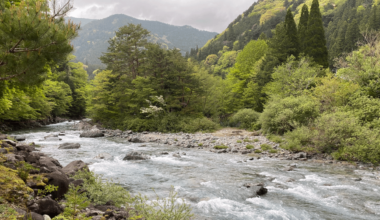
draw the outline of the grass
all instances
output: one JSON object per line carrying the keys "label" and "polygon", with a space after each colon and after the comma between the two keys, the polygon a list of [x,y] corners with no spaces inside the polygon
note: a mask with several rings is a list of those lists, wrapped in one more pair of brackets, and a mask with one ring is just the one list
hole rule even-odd
{"label": "grass", "polygon": [[173,140],[177,142],[178,140],[179,139],[175,139]]}
{"label": "grass", "polygon": [[249,149],[253,149],[255,147],[252,145],[247,145],[246,148]]}
{"label": "grass", "polygon": [[260,150],[255,150],[254,153],[262,153],[262,151]]}
{"label": "grass", "polygon": [[218,145],[213,148],[217,149],[228,149],[228,146],[222,145]]}
{"label": "grass", "polygon": [[249,139],[248,139],[244,139],[244,142],[248,142],[249,143],[253,141]]}
{"label": "grass", "polygon": [[259,142],[259,139],[254,139],[254,142]]}
{"label": "grass", "polygon": [[278,153],[278,151],[274,149],[272,149],[268,152],[273,154]]}
{"label": "grass", "polygon": [[242,141],[241,140],[237,140],[237,143],[242,143]]}
{"label": "grass", "polygon": [[266,144],[262,144],[261,147],[262,150],[267,151],[272,149],[272,147],[270,145]]}
{"label": "grass", "polygon": [[283,141],[282,137],[274,135],[268,135],[267,138],[271,141],[275,143],[279,143],[279,144],[283,142]]}
{"label": "grass", "polygon": [[203,143],[198,144],[199,147],[202,147],[203,145]]}

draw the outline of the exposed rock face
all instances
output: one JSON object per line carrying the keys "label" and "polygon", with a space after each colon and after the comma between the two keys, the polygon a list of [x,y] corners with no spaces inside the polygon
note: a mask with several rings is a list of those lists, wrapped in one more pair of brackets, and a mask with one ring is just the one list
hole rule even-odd
{"label": "exposed rock face", "polygon": [[93,130],[81,132],[83,133],[79,136],[81,137],[94,138],[100,137],[103,137],[104,135],[102,131],[97,129],[93,129]]}
{"label": "exposed rock face", "polygon": [[[64,196],[63,195],[67,193],[69,188],[69,181],[66,175],[67,174],[65,174],[61,172],[55,172],[51,173],[46,176],[48,179],[47,185],[51,185],[58,186],[58,190],[51,193],[53,199],[60,199]],[[42,213],[45,214],[49,214],[47,213]]]}
{"label": "exposed rock face", "polygon": [[76,175],[74,174],[80,170],[84,170],[89,171],[87,164],[80,160],[76,161],[74,161],[72,162],[62,169],[62,171],[67,175],[69,176]]}
{"label": "exposed rock face", "polygon": [[45,197],[45,198],[32,202],[28,204],[28,208],[33,212],[37,213],[41,215],[47,215],[51,217],[54,217],[62,213],[63,212],[63,208],[54,200],[48,197]]}
{"label": "exposed rock face", "polygon": [[82,146],[78,143],[62,143],[64,144],[60,144],[58,149],[78,149]]}
{"label": "exposed rock face", "polygon": [[147,160],[151,158],[147,156],[140,152],[132,152],[128,154],[124,157],[123,161],[124,160]]}

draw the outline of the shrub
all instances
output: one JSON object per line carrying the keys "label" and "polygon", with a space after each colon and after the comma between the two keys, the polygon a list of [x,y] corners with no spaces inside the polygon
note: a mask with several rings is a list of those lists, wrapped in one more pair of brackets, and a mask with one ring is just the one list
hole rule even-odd
{"label": "shrub", "polygon": [[247,145],[246,148],[249,149],[253,149],[255,147],[252,145]]}
{"label": "shrub", "polygon": [[262,150],[267,151],[273,148],[269,145],[267,144],[262,144],[261,147]]}
{"label": "shrub", "polygon": [[228,146],[220,145],[218,145],[213,148],[217,149],[228,149]]}
{"label": "shrub", "polygon": [[256,150],[253,152],[258,153],[262,153],[262,151],[260,150]]}
{"label": "shrub", "polygon": [[40,169],[36,168],[30,164],[23,161],[20,161],[16,163],[17,171],[18,176],[26,183],[29,176],[30,171],[34,170],[38,170]]}
{"label": "shrub", "polygon": [[122,187],[108,180],[103,180],[102,176],[88,171],[80,171],[72,178],[76,179],[80,179],[84,180],[83,188],[87,190],[89,198],[93,204],[98,205],[103,205],[111,200],[115,203],[115,206],[120,207],[120,206],[133,201],[131,196],[130,196],[129,192]]}
{"label": "shrub", "polygon": [[184,121],[182,123],[182,130],[183,132],[194,133],[198,131],[209,132],[215,131],[215,130],[219,129],[220,126],[211,120],[206,118],[202,118],[200,119],[195,119],[188,121],[190,122]]}
{"label": "shrub", "polygon": [[249,143],[253,141],[249,139],[244,139],[244,143],[245,142]]}
{"label": "shrub", "polygon": [[203,143],[198,144],[199,147],[202,147],[203,145]]}
{"label": "shrub", "polygon": [[241,109],[243,110],[239,110],[235,115],[230,118],[230,126],[234,126],[239,127],[245,129],[252,129],[253,125],[256,124],[257,120],[259,119],[260,113],[257,112],[251,109]]}
{"label": "shrub", "polygon": [[274,149],[270,149],[272,150],[269,150],[269,154],[270,153],[274,154],[278,152],[278,151]]}
{"label": "shrub", "polygon": [[295,152],[302,152],[300,151],[307,152],[312,152],[316,150],[307,146],[311,146],[311,139],[314,134],[313,133],[308,127],[304,126],[298,128],[291,132],[286,133],[285,136],[286,141],[281,147],[287,150],[289,150]]}
{"label": "shrub", "polygon": [[259,139],[255,139],[252,141],[256,142],[259,142]]}
{"label": "shrub", "polygon": [[262,125],[262,129],[266,132],[278,134],[284,134],[285,132],[294,130],[297,127],[303,125],[307,125],[312,122],[318,117],[319,113],[319,104],[309,97],[305,96],[294,97],[292,96],[283,99],[275,98],[268,102],[264,111],[260,116],[259,121]]}
{"label": "shrub", "polygon": [[72,184],[67,194],[65,195],[66,199],[66,201],[64,204],[65,208],[63,213],[60,215],[54,218],[54,220],[59,220],[68,218],[69,219],[74,219],[89,220],[93,218],[91,217],[85,217],[85,213],[81,213],[81,209],[82,210],[88,207],[90,203],[88,200],[87,195],[84,193],[79,193],[80,189],[80,186],[74,187]]}
{"label": "shrub", "polygon": [[283,142],[283,140],[280,136],[272,135],[268,135],[267,138],[271,141],[276,143],[280,143],[279,144]]}

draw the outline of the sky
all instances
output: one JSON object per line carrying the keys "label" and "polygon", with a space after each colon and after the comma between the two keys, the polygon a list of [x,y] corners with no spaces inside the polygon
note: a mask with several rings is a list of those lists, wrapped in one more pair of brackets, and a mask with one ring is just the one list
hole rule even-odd
{"label": "sky", "polygon": [[226,29],[229,23],[230,23],[240,14],[241,14],[251,6],[256,0],[74,0],[74,5],[75,9],[68,15],[70,16],[79,18],[102,19],[108,17],[114,14],[124,14],[138,19],[158,21],[178,26],[189,25],[197,29],[215,32],[219,33]]}

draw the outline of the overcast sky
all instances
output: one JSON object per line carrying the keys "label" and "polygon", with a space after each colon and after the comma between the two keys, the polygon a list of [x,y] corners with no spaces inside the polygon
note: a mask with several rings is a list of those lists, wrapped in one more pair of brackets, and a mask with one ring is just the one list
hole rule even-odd
{"label": "overcast sky", "polygon": [[249,8],[256,0],[74,0],[74,5],[76,9],[69,14],[69,16],[80,18],[102,19],[114,14],[125,14],[140,19],[153,20],[180,26],[185,25],[189,25],[198,29],[217,32],[221,32],[240,14]]}

